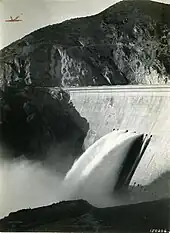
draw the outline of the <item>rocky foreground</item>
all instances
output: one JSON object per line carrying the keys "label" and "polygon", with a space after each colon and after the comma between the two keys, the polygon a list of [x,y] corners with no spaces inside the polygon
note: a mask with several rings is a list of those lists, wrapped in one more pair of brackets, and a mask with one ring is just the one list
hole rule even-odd
{"label": "rocky foreground", "polygon": [[123,206],[107,208],[96,208],[91,205],[87,202],[82,200],[67,201],[55,204],[49,206],[32,209],[21,210],[17,212],[11,214],[0,221],[0,231],[14,231],[12,232],[19,231],[65,231],[90,231],[94,232],[96,230],[103,232],[105,231],[120,232],[149,232],[153,229],[170,230],[169,220],[170,208],[170,199],[163,199],[161,200]]}
{"label": "rocky foreground", "polygon": [[93,16],[68,20],[62,23],[48,26],[37,30],[24,37],[1,50],[0,55],[0,85],[2,89],[5,86],[23,86],[27,85],[40,86],[58,86],[62,87],[79,86],[86,86],[128,84],[156,84],[165,83],[169,80],[170,74],[170,5],[145,0],[141,1],[122,1],[112,6],[99,14]]}

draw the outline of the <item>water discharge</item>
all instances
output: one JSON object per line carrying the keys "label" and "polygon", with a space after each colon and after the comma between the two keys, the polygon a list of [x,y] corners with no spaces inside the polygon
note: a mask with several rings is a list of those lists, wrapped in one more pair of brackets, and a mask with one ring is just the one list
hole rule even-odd
{"label": "water discharge", "polygon": [[1,218],[7,215],[11,212],[18,211],[16,210],[27,208],[33,208],[37,207],[51,204],[58,201],[58,190],[64,177],[47,169],[40,163],[31,162],[25,159],[23,159],[12,161],[6,161],[0,159],[0,218]]}
{"label": "water discharge", "polygon": [[67,194],[69,198],[81,198],[85,199],[95,206],[99,207],[103,207],[107,206],[114,205],[115,201],[113,195],[113,190],[118,180],[120,172],[128,153],[136,139],[142,136],[141,134],[137,134],[132,132],[122,131],[118,131],[116,130],[104,136],[87,149],[83,154],[73,165],[66,175],[64,182],[64,185],[67,190]]}
{"label": "water discharge", "polygon": [[64,200],[75,199],[80,198],[88,201],[95,206],[102,207],[109,206],[113,206],[118,203],[116,199],[113,195],[113,190],[119,177],[122,167],[130,149],[138,138],[143,135],[131,132],[115,130],[101,138],[92,145],[76,160],[71,168],[67,173],[65,177],[61,177],[58,173],[48,170],[39,163],[29,162],[25,159],[21,160],[7,161],[1,161],[0,168],[0,206],[1,204],[0,213],[0,218],[12,211],[16,211],[23,208],[35,207],[45,205]]}

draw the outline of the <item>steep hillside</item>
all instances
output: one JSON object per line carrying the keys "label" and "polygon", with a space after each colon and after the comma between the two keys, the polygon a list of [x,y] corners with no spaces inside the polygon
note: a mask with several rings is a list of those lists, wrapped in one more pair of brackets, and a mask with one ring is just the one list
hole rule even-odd
{"label": "steep hillside", "polygon": [[1,91],[0,96],[0,146],[2,146],[6,149],[10,150],[10,155],[17,157],[24,154],[27,157],[33,159],[44,159],[49,154],[51,150],[57,155],[64,156],[72,155],[73,157],[80,156],[83,151],[83,142],[89,128],[89,124],[77,111],[71,102],[69,94],[60,89],[51,90],[46,88],[44,89],[28,88],[20,89],[9,87],[4,90],[6,91]]}
{"label": "steep hillside", "polygon": [[1,50],[0,55],[0,73],[1,87],[8,85],[17,86],[33,85],[38,86],[77,86],[100,85],[133,84],[149,84],[166,83],[170,76],[170,5],[147,1],[133,1],[123,1],[116,4],[97,15],[78,19],[69,20],[62,23],[48,26],[35,31],[5,48]]}
{"label": "steep hillside", "polygon": [[[1,111],[0,128],[1,133],[0,139],[7,147],[14,151],[17,156],[23,154],[30,154],[31,158],[34,154],[41,154],[50,149],[52,143],[57,144],[63,143],[63,148],[69,147],[76,148],[75,143],[81,151],[83,140],[88,130],[88,122],[85,123],[85,129],[82,129],[81,118],[74,108],[70,103],[69,97],[63,101],[59,94],[65,95],[60,89],[57,99],[46,89],[43,91],[34,87],[54,87],[83,86],[127,84],[149,84],[166,83],[170,76],[170,5],[147,1],[132,1],[119,2],[99,14],[89,17],[69,20],[62,23],[48,26],[35,31],[30,34],[6,47],[0,51],[0,113]],[[72,154],[77,154],[74,148]],[[66,140],[70,138],[73,140]]]}

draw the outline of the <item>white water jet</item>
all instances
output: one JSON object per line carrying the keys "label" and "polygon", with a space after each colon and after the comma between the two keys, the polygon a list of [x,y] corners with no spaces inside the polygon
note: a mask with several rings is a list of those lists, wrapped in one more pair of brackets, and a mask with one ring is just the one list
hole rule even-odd
{"label": "white water jet", "polygon": [[[122,165],[131,147],[137,138],[142,136],[138,134],[130,132],[116,130],[108,134],[101,138],[88,148],[74,164],[68,172],[65,177],[59,177],[59,174],[53,172],[47,169],[40,164],[28,161],[24,159],[11,161],[6,161],[0,160],[0,218],[8,214],[12,211],[16,211],[23,208],[36,207],[50,204],[64,200],[66,201],[70,199],[83,199],[88,201],[93,205],[98,207],[113,206],[121,203],[122,200],[118,200],[113,194],[113,189],[118,179]],[[63,162],[63,166],[67,161]]]}
{"label": "white water jet", "polygon": [[66,175],[63,185],[63,188],[65,188],[66,199],[82,198],[88,201],[93,205],[98,207],[102,207],[111,206],[116,204],[116,200],[113,196],[113,189],[118,179],[121,168],[130,148],[136,139],[142,136],[133,132],[119,131],[116,130],[108,134],[101,138],[97,141],[85,151],[81,157],[76,161]]}

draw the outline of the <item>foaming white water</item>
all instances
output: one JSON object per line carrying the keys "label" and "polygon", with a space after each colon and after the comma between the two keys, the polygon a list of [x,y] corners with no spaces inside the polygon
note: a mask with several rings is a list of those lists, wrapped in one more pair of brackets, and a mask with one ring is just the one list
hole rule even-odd
{"label": "foaming white water", "polygon": [[[90,146],[74,164],[68,172],[65,177],[43,166],[39,163],[30,162],[24,158],[19,160],[9,161],[0,160],[0,218],[14,211],[25,208],[32,208],[47,205],[64,200],[75,199],[79,198],[87,200],[93,205],[98,207],[113,206],[119,204],[121,200],[118,200],[117,197],[113,196],[113,189],[119,176],[120,169],[124,160],[125,159],[130,148],[136,139],[141,136],[135,133],[123,131],[113,131],[100,139]],[[65,160],[63,164],[60,160],[60,166],[64,166],[69,161]]]}
{"label": "foaming white water", "polygon": [[64,178],[61,174],[56,173],[42,166],[42,164],[37,162],[30,162],[24,158],[20,160],[8,161],[0,159],[0,218],[1,218],[7,215],[11,212],[14,212],[20,209],[27,208],[33,208],[51,204],[61,199],[62,198],[57,196],[60,192],[59,193],[61,183]]}
{"label": "foaming white water", "polygon": [[136,139],[141,136],[135,133],[123,131],[113,131],[100,139],[87,149],[81,157],[75,162],[70,170],[67,174],[64,181],[64,188],[68,191],[64,193],[68,196],[66,197],[71,199],[78,198],[82,198],[88,201],[93,205],[99,207],[103,207],[115,205],[117,201],[113,196],[113,189],[117,181],[121,167],[124,161],[131,146]]}

